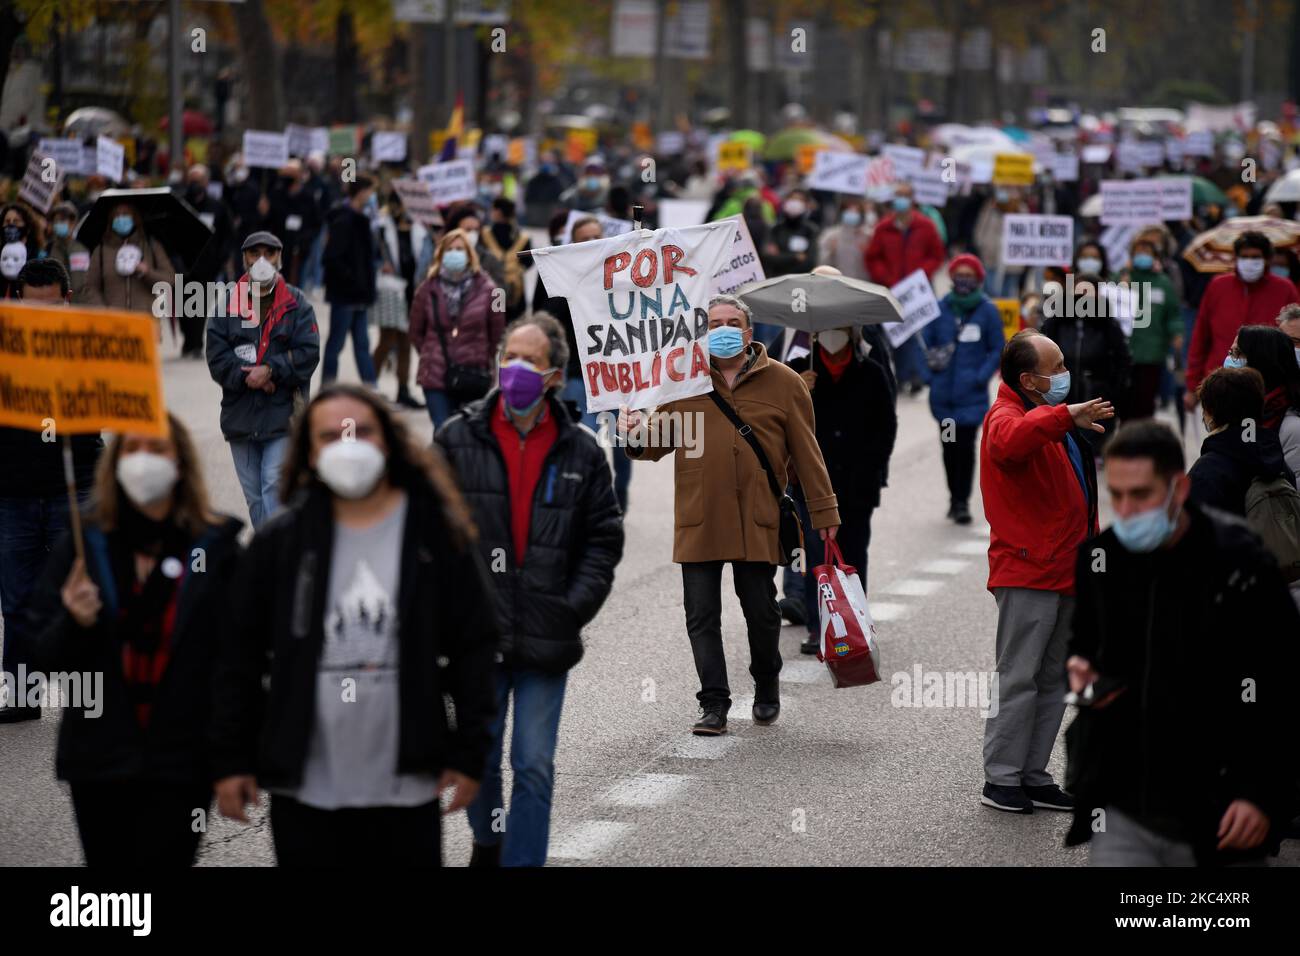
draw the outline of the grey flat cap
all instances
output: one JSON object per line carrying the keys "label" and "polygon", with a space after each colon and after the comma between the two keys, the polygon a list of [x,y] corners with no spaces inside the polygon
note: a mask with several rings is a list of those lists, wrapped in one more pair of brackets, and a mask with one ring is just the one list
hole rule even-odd
{"label": "grey flat cap", "polygon": [[258,231],[249,235],[244,241],[241,247],[241,251],[245,251],[255,246],[262,245],[270,247],[276,250],[282,250],[283,246],[281,240],[268,231]]}

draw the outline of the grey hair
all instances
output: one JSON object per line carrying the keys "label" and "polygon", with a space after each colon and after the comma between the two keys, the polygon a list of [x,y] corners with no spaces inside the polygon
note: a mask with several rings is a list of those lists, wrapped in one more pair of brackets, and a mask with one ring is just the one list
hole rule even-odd
{"label": "grey hair", "polygon": [[1287,321],[1300,320],[1300,304],[1293,303],[1284,306],[1276,318],[1276,324],[1280,326]]}
{"label": "grey hair", "polygon": [[735,296],[726,294],[720,294],[712,297],[709,301],[707,307],[709,311],[716,305],[728,305],[737,309],[743,313],[745,317],[747,326],[752,328],[753,322],[753,317],[751,308],[743,301],[739,298]]}
{"label": "grey hair", "polygon": [[518,329],[529,326],[535,326],[547,336],[549,347],[549,357],[552,368],[563,370],[567,368],[569,353],[568,339],[563,324],[552,315],[544,311],[538,311],[529,316],[521,316],[510,323],[504,331],[498,350],[498,365],[501,364],[509,336]]}

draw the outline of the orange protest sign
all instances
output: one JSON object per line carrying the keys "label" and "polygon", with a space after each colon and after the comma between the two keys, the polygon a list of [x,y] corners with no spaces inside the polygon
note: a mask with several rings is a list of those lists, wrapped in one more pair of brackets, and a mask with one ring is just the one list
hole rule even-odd
{"label": "orange protest sign", "polygon": [[0,302],[0,425],[60,435],[96,433],[103,429],[161,436],[167,433],[155,320],[146,314],[114,310],[9,304]]}
{"label": "orange protest sign", "polygon": [[508,144],[506,161],[508,166],[521,167],[525,165],[527,158],[527,144],[525,139],[518,137],[510,140]]}
{"label": "orange protest sign", "polygon": [[798,170],[801,175],[808,175],[812,170],[815,163],[815,155],[825,147],[818,146],[813,144],[805,144],[797,147],[796,158],[797,166]]}
{"label": "orange protest sign", "polygon": [[1014,153],[997,153],[994,158],[993,183],[997,185],[1032,185],[1034,178],[1033,169],[1034,157],[1028,154]]}
{"label": "orange protest sign", "polygon": [[1004,338],[1008,340],[1021,329],[1020,303],[1018,299],[994,299],[993,303],[998,307],[1003,326]]}
{"label": "orange protest sign", "polygon": [[597,132],[591,129],[572,129],[567,131],[565,141],[566,157],[570,163],[579,164],[595,151],[598,139]]}
{"label": "orange protest sign", "polygon": [[633,124],[631,132],[631,138],[634,145],[639,149],[645,151],[649,151],[653,149],[654,143],[654,138],[648,123],[643,121],[639,121]]}

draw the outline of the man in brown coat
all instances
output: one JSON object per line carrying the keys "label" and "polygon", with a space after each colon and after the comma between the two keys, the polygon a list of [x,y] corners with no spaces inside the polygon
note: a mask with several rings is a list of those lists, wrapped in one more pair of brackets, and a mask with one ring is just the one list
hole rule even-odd
{"label": "man in brown coat", "polygon": [[[675,451],[675,515],[673,560],[682,565],[686,623],[702,688],[697,695],[703,714],[692,730],[697,735],[725,734],[730,695],[721,631],[721,581],[723,564],[731,563],[735,590],[746,620],[755,688],[753,715],[756,724],[771,724],[779,716],[780,627],[774,576],[779,559],[779,507],[764,470],[748,442],[708,393],[669,403],[648,417],[639,412],[620,412],[619,430],[630,458],[656,460]],[[811,394],[797,373],[770,358],[762,344],[753,341],[750,309],[733,296],[717,296],[710,302],[708,320],[713,388],[752,430],[776,474],[777,485],[785,489],[791,462],[803,486],[813,526],[824,539],[833,538],[839,523],[837,503],[815,435]]]}

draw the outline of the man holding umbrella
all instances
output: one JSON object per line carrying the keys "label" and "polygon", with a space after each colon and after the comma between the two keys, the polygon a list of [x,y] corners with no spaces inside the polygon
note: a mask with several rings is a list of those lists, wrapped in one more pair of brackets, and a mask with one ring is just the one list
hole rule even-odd
{"label": "man holding umbrella", "polygon": [[[797,470],[813,525],[823,539],[833,539],[840,521],[837,503],[814,431],[812,399],[803,381],[790,368],[770,359],[763,345],[753,340],[751,307],[734,296],[717,295],[708,303],[708,343],[713,392],[671,402],[647,418],[640,412],[619,412],[619,435],[634,434],[626,449],[629,457],[657,460],[673,450],[666,441],[650,447],[640,437],[664,434],[664,424],[692,416],[698,438],[692,449],[676,447],[674,561],[681,564],[687,629],[702,687],[697,694],[702,713],[692,730],[697,735],[725,734],[731,701],[721,635],[721,589],[723,565],[731,564],[734,587],[746,619],[755,687],[753,718],[758,725],[772,724],[779,716],[780,617],[773,574],[780,559],[779,503],[771,487],[786,488],[791,463]],[[762,463],[749,439],[763,450]]]}

